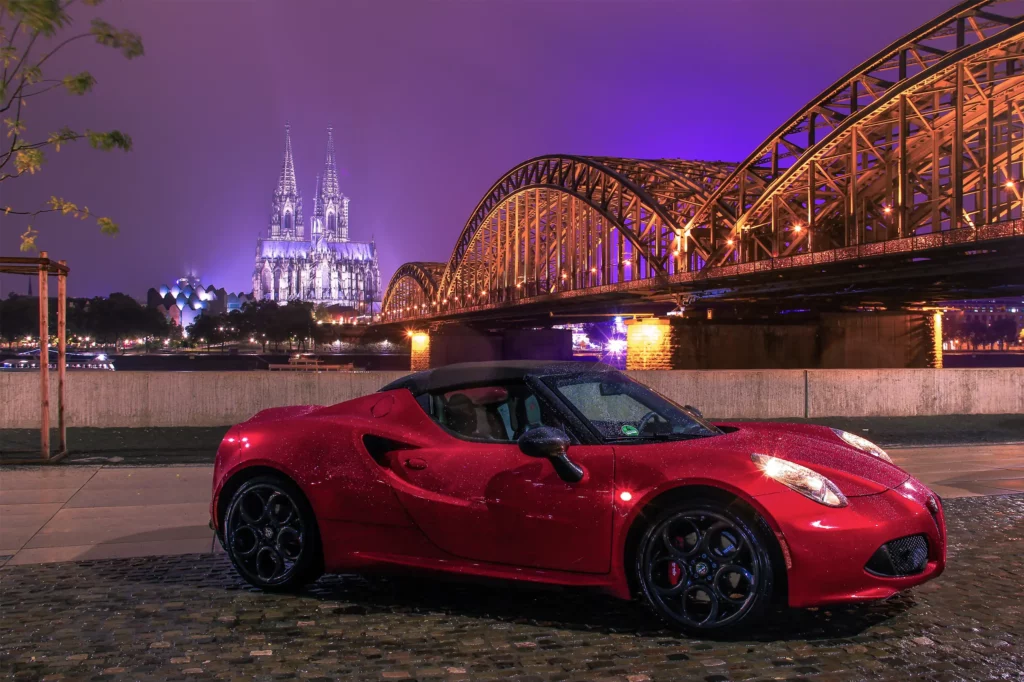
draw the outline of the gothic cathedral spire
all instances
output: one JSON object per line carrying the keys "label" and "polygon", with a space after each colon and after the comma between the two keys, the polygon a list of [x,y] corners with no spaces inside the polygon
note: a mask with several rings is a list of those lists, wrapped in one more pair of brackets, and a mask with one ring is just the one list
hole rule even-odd
{"label": "gothic cathedral spire", "polygon": [[285,154],[278,185],[274,193],[272,208],[270,231],[271,238],[302,238],[303,229],[301,199],[297,185],[290,133],[290,125],[286,125]]}
{"label": "gothic cathedral spire", "polygon": [[317,215],[313,222],[318,218],[322,220],[323,229],[328,240],[348,241],[349,237],[348,228],[348,208],[349,200],[341,193],[333,139],[333,127],[328,127],[327,131],[328,135],[327,148],[323,173],[317,195]]}

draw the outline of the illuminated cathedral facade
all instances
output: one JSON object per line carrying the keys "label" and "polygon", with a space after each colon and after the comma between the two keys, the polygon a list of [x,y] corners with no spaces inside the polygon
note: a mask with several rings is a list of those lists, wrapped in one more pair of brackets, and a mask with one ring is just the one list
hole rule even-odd
{"label": "illuminated cathedral facade", "polygon": [[302,202],[297,183],[289,127],[286,126],[284,162],[273,198],[269,227],[265,236],[258,239],[253,277],[253,299],[283,302],[295,300],[354,308],[359,314],[371,315],[380,299],[380,279],[375,242],[351,241],[349,237],[349,199],[340,190],[332,130],[328,128],[327,149],[323,172],[317,178],[308,236],[305,229]]}

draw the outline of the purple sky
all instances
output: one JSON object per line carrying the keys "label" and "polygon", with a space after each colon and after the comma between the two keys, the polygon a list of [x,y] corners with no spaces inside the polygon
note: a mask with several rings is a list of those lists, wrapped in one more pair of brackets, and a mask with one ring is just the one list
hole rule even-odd
{"label": "purple sky", "polygon": [[[129,63],[112,51],[84,42],[64,55],[51,76],[89,68],[100,82],[84,99],[60,95],[35,100],[28,132],[44,134],[62,125],[125,130],[136,142],[133,152],[101,154],[82,144],[61,150],[37,176],[2,183],[0,202],[32,207],[54,193],[119,221],[123,233],[111,240],[92,224],[54,216],[36,220],[41,248],[70,262],[69,293],[82,297],[122,291],[136,296],[193,268],[207,284],[250,291],[256,237],[267,229],[271,196],[282,163],[284,123],[291,122],[298,178],[307,215],[311,211],[315,176],[322,166],[327,126],[333,124],[343,190],[351,199],[351,237],[361,241],[376,236],[384,284],[399,264],[411,260],[446,261],[465,220],[494,180],[520,161],[545,153],[739,160],[798,108],[857,63],[952,5],[952,0],[548,0],[348,1],[270,0],[112,0],[76,18],[82,29],[92,13],[142,34],[147,55]],[[16,255],[24,221],[0,216],[0,254]],[[0,294],[26,290],[25,278],[4,277]]]}

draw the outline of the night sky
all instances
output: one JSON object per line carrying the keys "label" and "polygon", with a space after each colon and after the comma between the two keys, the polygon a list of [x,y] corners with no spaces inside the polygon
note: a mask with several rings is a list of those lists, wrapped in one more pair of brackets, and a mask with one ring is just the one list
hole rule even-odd
{"label": "night sky", "polygon": [[[93,223],[58,217],[37,218],[40,247],[70,263],[69,294],[86,297],[120,291],[138,296],[193,269],[206,282],[235,291],[250,291],[256,237],[267,229],[272,192],[281,167],[285,122],[290,122],[308,233],[316,173],[322,168],[327,126],[333,124],[343,192],[351,198],[351,238],[376,238],[384,286],[397,266],[408,260],[446,261],[465,220],[491,184],[518,162],[545,153],[739,161],[799,107],[861,61],[954,4],[951,0],[450,0],[446,1],[110,0],[75,16],[81,30],[93,14],[142,34],[147,55],[129,62],[113,51],[83,42],[66,52],[50,76],[90,69],[100,82],[84,99],[62,94],[34,99],[28,132],[43,135],[63,125],[124,130],[134,138],[134,151],[99,153],[80,143],[50,154],[46,169],[33,177],[2,183],[0,202],[33,207],[53,193],[115,218],[123,232],[115,238],[103,237]],[[24,221],[0,215],[0,254],[16,256]],[[26,290],[25,278],[4,277],[0,294]]]}

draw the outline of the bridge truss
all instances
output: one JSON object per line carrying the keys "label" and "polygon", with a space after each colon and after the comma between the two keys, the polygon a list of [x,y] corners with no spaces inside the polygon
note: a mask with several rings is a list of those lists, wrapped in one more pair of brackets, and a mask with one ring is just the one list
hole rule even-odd
{"label": "bridge truss", "polygon": [[951,245],[1024,236],[1021,211],[1024,188],[1024,1],[968,0],[897,41],[843,77],[785,123],[741,163],[622,159],[602,157],[544,156],[521,163],[494,184],[465,224],[447,265],[433,264],[432,278],[415,277],[410,263],[397,272],[381,307],[386,322],[520,303],[553,296],[569,297],[619,290],[687,288],[703,280],[903,252],[922,252]]}

